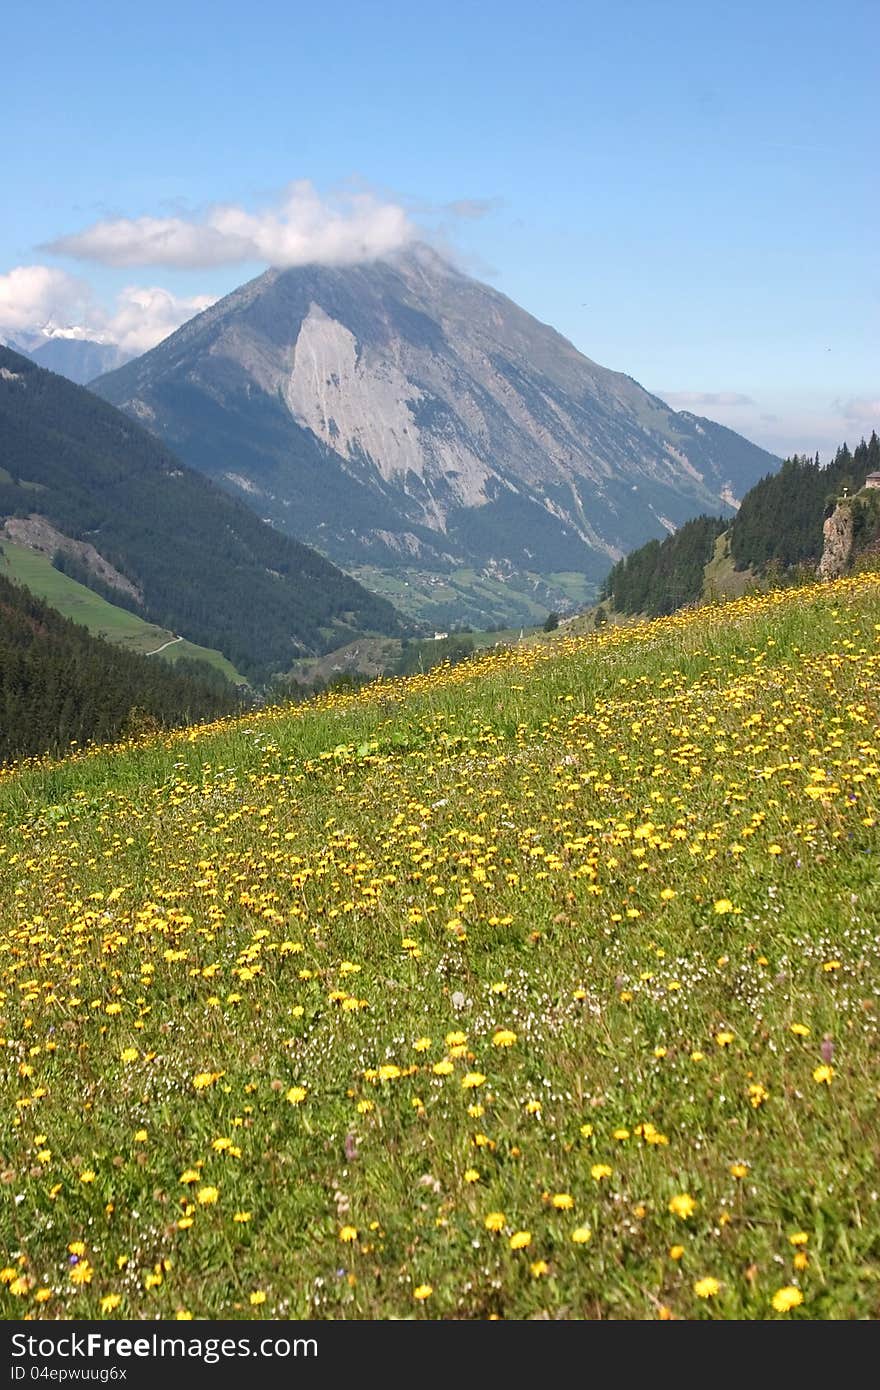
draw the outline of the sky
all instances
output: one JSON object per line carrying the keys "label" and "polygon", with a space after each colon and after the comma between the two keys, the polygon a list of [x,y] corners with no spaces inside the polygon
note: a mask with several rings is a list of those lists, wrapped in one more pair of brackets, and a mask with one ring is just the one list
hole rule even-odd
{"label": "sky", "polygon": [[502,0],[296,2],[205,0],[132,6],[95,0],[85,7],[47,1],[6,8],[4,23],[0,332],[9,337],[45,321],[83,325],[140,352],[200,309],[271,264],[370,259],[420,237],[563,333],[589,358],[630,375],[675,406],[720,420],[777,453],[829,453],[880,426],[880,268],[877,256],[877,108],[873,68],[880,32],[878,0],[699,0]]}

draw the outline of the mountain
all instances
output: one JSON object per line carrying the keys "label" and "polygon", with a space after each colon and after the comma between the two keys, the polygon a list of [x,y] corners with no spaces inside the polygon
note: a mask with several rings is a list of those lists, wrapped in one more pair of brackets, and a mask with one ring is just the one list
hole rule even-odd
{"label": "mountain", "polygon": [[96,377],[119,367],[131,359],[132,355],[83,327],[75,326],[61,327],[51,322],[37,329],[20,332],[15,340],[0,338],[0,344],[29,357],[43,367],[64,376],[78,384],[85,384]]}
{"label": "mountain", "polygon": [[338,268],[271,269],[202,313],[143,356],[93,383],[93,389],[147,426],[189,463],[244,499],[264,517],[436,620],[535,617],[527,595],[538,595],[545,611],[562,592],[565,571],[594,584],[625,551],[707,509],[730,513],[738,497],[778,460],[726,428],[688,413],[676,413],[630,378],[599,366],[503,295],[459,272],[426,247],[417,246],[390,261]]}
{"label": "mountain", "polygon": [[0,760],[31,754],[68,751],[72,740],[80,744],[111,740],[149,728],[172,726],[234,712],[241,705],[234,688],[222,679],[200,671],[189,673],[123,650],[91,635],[22,588],[0,576]]}
{"label": "mountain", "polygon": [[221,651],[243,674],[258,680],[288,669],[296,658],[327,652],[370,630],[394,635],[403,629],[400,617],[388,602],[371,594],[313,550],[272,528],[244,505],[183,464],[147,431],[87,390],[43,369],[7,348],[0,348],[0,522],[9,538],[63,558],[66,572],[120,605],[200,645]]}
{"label": "mountain", "polygon": [[98,376],[122,365],[131,357],[115,345],[92,340],[55,336],[29,350],[28,355],[42,367],[64,376],[75,383],[86,384]]}

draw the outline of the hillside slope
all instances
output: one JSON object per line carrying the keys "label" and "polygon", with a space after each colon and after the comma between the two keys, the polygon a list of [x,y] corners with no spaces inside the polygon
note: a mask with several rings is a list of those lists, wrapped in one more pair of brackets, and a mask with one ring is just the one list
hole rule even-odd
{"label": "hillside slope", "polygon": [[74,577],[97,586],[106,597],[108,583],[115,603],[134,605],[138,614],[203,646],[219,649],[246,675],[258,677],[289,666],[295,657],[330,650],[367,630],[398,632],[402,625],[392,605],[372,595],[314,551],[283,535],[180,461],[137,424],[89,392],[0,347],[0,517],[37,518],[97,552],[96,571],[80,570]]}
{"label": "hillside slope", "polygon": [[880,668],[880,575],[864,575],[514,652],[290,709],[278,709],[0,778],[0,1078],[0,1149],[16,1200],[0,1241],[0,1315],[49,1318],[474,1319],[815,1318],[871,1321],[877,1313],[878,1057],[880,746],[874,717]]}
{"label": "hillside slope", "polygon": [[103,742],[138,732],[145,726],[174,726],[233,712],[240,706],[240,697],[226,680],[200,667],[191,672],[123,650],[88,633],[24,589],[0,576],[0,762],[25,755],[67,751],[71,743]]}

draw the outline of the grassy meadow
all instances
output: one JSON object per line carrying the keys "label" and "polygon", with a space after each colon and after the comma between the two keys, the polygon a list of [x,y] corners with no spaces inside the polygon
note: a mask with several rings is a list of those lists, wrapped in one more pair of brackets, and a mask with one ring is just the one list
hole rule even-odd
{"label": "grassy meadow", "polygon": [[0,1309],[6,1318],[875,1318],[880,1312],[878,732],[880,575],[866,574],[822,586],[757,595],[661,619],[486,655],[462,666],[58,762],[24,762],[0,775],[0,1053],[5,1091],[0,1142]]}
{"label": "grassy meadow", "polygon": [[210,665],[234,684],[247,683],[232,663],[219,652],[184,640],[175,640],[174,632],[149,622],[127,609],[117,606],[54,567],[49,556],[25,546],[3,540],[0,544],[0,574],[29,589],[36,597],[44,599],[64,617],[84,627],[92,634],[138,654],[156,654],[172,664],[181,659],[198,660]]}

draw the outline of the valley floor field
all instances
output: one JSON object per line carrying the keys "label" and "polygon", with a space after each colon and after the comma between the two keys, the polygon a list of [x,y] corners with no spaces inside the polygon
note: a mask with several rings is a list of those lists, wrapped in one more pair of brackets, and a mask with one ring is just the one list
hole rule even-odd
{"label": "valley floor field", "polygon": [[0,1250],[0,1309],[4,1317],[455,1318],[874,1318],[880,1313],[878,836],[880,575],[865,574],[831,584],[756,595],[666,618],[489,654],[452,668],[57,762],[26,762],[0,775],[0,1056],[5,1088],[1,1138],[5,1249]]}

